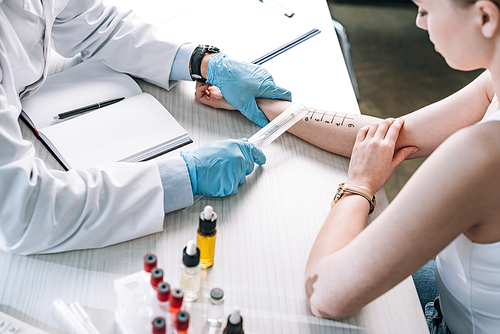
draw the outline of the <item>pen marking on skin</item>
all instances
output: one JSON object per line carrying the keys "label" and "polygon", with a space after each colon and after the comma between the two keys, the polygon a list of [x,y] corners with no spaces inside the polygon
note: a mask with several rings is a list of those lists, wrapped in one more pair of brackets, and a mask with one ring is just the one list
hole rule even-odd
{"label": "pen marking on skin", "polygon": [[312,118],[316,110],[315,108],[310,109],[308,108],[307,108],[309,112],[308,113],[305,117],[304,120],[307,121]]}
{"label": "pen marking on skin", "polygon": [[323,115],[324,116],[326,112],[323,112],[323,113],[320,119],[319,118],[315,118],[314,117],[315,121],[319,122],[323,119]]}
{"label": "pen marking on skin", "polygon": [[[325,111],[319,111],[316,109],[309,109],[310,112],[305,116],[304,121],[308,121],[313,119],[317,122],[324,122],[328,124],[334,124],[337,126],[343,126],[347,125],[350,129],[351,128],[356,126],[352,123],[347,121],[353,121],[354,119],[350,114],[344,113],[335,112],[332,114]],[[341,119],[339,121],[335,121],[336,117]],[[318,114],[318,117],[315,117],[316,112]],[[330,118],[326,118],[328,115]]]}

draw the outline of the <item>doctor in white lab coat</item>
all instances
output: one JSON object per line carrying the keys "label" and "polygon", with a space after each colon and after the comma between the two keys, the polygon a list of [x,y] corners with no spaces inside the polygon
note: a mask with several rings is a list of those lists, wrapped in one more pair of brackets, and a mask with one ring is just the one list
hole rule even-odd
{"label": "doctor in white lab coat", "polygon": [[[72,170],[65,172],[49,170],[42,161],[35,157],[34,147],[30,142],[23,140],[18,122],[22,100],[34,93],[43,83],[47,75],[46,63],[52,46],[61,55],[68,57],[78,54],[84,59],[97,59],[115,70],[125,72],[167,89],[180,79],[192,80],[189,65],[191,55],[196,46],[171,39],[167,40],[158,37],[152,25],[141,23],[132,12],[120,12],[114,7],[107,7],[97,0],[0,0],[0,250],[22,254],[59,252],[67,250],[100,247],[135,238],[162,230],[164,214],[193,204],[193,194],[222,196],[236,192],[237,187],[254,168],[254,163],[262,164],[266,161],[261,151],[248,142],[232,140],[216,142],[182,156],[156,162],[103,164],[87,170]],[[236,97],[240,96],[243,84],[250,82],[256,87],[247,101],[240,101],[240,112],[260,125],[266,124],[255,105],[255,97],[290,99],[290,92],[276,86],[267,72],[256,66],[232,61],[222,54],[210,55],[214,61],[207,73],[208,81]],[[234,172],[222,175],[217,165],[211,169],[201,165],[215,156],[221,156]],[[225,75],[225,69],[242,74],[232,79]]]}

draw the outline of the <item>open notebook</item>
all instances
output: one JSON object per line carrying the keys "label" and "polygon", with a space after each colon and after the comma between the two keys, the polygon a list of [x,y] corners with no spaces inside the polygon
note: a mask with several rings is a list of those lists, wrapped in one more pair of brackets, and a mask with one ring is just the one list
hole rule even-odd
{"label": "open notebook", "polygon": [[[89,61],[77,65],[64,71],[49,76],[43,86],[32,96],[22,101],[21,117],[66,169],[76,168],[86,169],[100,163],[115,162],[136,162],[150,159],[192,142],[186,131],[173,117],[162,104],[149,94],[143,93],[137,83],[128,75],[114,71],[99,62]],[[115,98],[125,98],[117,103],[65,119],[53,119],[60,113]]]}

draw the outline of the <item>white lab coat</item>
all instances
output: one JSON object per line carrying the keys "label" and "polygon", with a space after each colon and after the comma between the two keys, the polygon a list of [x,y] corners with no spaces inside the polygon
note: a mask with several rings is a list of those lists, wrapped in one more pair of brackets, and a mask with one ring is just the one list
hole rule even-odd
{"label": "white lab coat", "polygon": [[0,0],[0,250],[22,254],[58,252],[73,249],[100,247],[120,242],[162,230],[164,215],[164,195],[158,167],[155,162],[105,164],[85,171],[73,170],[66,172],[48,170],[42,161],[35,157],[33,144],[22,139],[18,122],[21,106],[20,98],[27,98],[42,84],[47,74],[46,63],[51,44],[61,55],[68,57],[81,53],[83,58],[99,59],[113,69],[126,72],[168,89],[170,70],[175,55],[181,44],[175,41],[166,41],[156,37],[153,26],[139,22],[136,16],[129,12],[121,13],[114,8],[107,8],[99,0],[43,0],[43,6],[41,0]]}

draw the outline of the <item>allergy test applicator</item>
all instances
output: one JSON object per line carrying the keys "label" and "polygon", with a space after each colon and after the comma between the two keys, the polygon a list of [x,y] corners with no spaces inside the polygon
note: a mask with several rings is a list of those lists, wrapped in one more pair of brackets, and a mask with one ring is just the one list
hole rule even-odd
{"label": "allergy test applicator", "polygon": [[[309,111],[303,104],[293,104],[272,121],[247,140],[260,149],[262,149],[268,145],[289,129],[309,113]],[[204,196],[196,196],[193,204],[189,207],[183,209],[180,211],[185,211],[188,209]]]}
{"label": "allergy test applicator", "polygon": [[309,111],[304,105],[300,104],[293,104],[267,125],[260,130],[247,140],[254,144],[260,149],[262,149],[273,141],[307,115]]}

